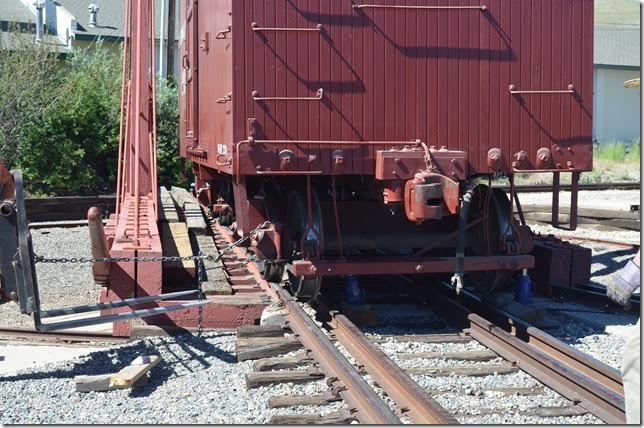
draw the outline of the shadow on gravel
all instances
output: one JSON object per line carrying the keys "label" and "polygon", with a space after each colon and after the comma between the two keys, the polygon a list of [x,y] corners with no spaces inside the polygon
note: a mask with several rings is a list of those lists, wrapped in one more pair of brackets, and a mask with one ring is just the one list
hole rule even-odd
{"label": "shadow on gravel", "polygon": [[82,358],[83,362],[71,362],[63,363],[66,367],[53,370],[43,370],[4,376],[0,376],[0,382],[49,380],[54,379],[67,379],[71,382],[76,375],[98,375],[118,372],[138,356],[145,355],[162,355],[163,361],[151,370],[149,382],[146,386],[132,390],[130,395],[136,397],[147,396],[171,377],[186,375],[177,373],[176,366],[181,365],[185,371],[192,373],[208,368],[212,365],[206,358],[216,358],[224,362],[233,364],[237,362],[234,355],[206,341],[215,337],[232,335],[234,333],[227,333],[214,335],[211,333],[199,338],[191,335],[182,335],[166,338],[161,338],[162,342],[157,344],[143,340],[137,343],[91,353]]}
{"label": "shadow on gravel", "polygon": [[[592,262],[601,264],[605,267],[593,273],[592,276],[596,277],[608,275],[622,268],[631,259],[628,257],[621,261],[617,261],[617,259],[627,256],[633,256],[638,252],[638,248],[634,248],[611,251],[594,256]],[[596,283],[595,281],[591,281]]]}

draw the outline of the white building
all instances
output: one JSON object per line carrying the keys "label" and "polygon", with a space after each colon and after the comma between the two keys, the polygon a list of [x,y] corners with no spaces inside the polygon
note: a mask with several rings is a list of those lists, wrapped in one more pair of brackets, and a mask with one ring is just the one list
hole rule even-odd
{"label": "white building", "polygon": [[596,25],[594,33],[594,109],[593,137],[600,144],[618,140],[627,141],[633,141],[640,138],[640,88],[624,88],[624,81],[640,77],[640,27],[631,25]]}
{"label": "white building", "polygon": [[[63,54],[74,48],[84,48],[101,39],[106,47],[119,53],[124,34],[125,1],[121,0],[40,0],[44,27],[44,44]],[[0,48],[9,49],[14,48],[8,31],[15,29],[27,33],[36,33],[38,11],[35,0],[0,0]],[[156,52],[157,68],[164,76],[168,68],[172,69],[172,74],[177,74],[179,68],[178,49],[179,24],[178,22],[180,0],[174,0],[174,17],[175,21],[172,56],[172,67],[167,67],[168,49],[167,35],[162,46],[160,46],[160,28],[163,24],[163,34],[168,35],[168,5],[171,3],[167,0],[155,0],[156,19]],[[90,22],[90,5],[97,6],[92,8],[95,12],[95,23]],[[160,67],[159,62],[162,57],[158,52],[163,52],[164,64]]]}

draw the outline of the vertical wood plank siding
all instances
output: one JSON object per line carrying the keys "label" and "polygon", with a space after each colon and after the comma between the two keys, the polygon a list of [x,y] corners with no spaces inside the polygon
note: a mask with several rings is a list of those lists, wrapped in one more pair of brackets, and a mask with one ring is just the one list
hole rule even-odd
{"label": "vertical wood plank siding", "polygon": [[[592,169],[592,134],[593,0],[355,0],[354,4],[413,6],[486,6],[488,10],[466,9],[416,9],[352,8],[352,0],[235,0],[223,2],[232,9],[232,17],[199,19],[199,24],[208,27],[207,21],[232,22],[232,71],[232,140],[215,141],[230,135],[215,124],[208,124],[209,113],[199,113],[203,148],[215,154],[217,142],[231,147],[248,136],[248,118],[256,118],[262,131],[261,139],[282,140],[426,141],[430,145],[469,152],[470,174],[488,172],[486,159],[489,148],[500,147],[504,154],[504,170],[508,171],[514,154],[524,149],[528,154],[530,168],[535,168],[536,152],[541,147],[552,148],[555,162],[585,170]],[[309,154],[317,155],[322,169],[330,172],[332,150],[342,147],[351,174],[373,174],[375,149],[356,146],[337,147],[284,144],[296,154],[298,170],[311,168],[306,161]],[[254,91],[265,97],[313,97],[321,87],[324,91],[323,101],[254,101],[250,95]],[[566,90],[570,84],[575,85],[575,94],[510,95],[509,84],[520,90]],[[253,21],[261,27],[313,29],[322,24],[322,32],[252,31]],[[215,109],[213,102],[224,93],[200,93],[200,109]],[[219,70],[208,70],[201,66],[199,80],[229,76]],[[204,127],[218,135],[212,138],[203,138]],[[221,90],[221,84],[205,84],[199,87]],[[198,29],[197,38],[205,31],[216,32],[214,28]],[[222,6],[205,9],[225,14]],[[212,156],[204,163],[215,168]],[[225,66],[225,61],[216,61],[217,67]]]}

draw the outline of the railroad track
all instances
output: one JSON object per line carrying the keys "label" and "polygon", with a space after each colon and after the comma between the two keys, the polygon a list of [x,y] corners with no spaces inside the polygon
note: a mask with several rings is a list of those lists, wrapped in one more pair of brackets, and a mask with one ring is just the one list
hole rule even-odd
{"label": "railroad track", "polygon": [[[28,215],[30,222],[57,222],[56,227],[76,227],[83,224],[82,221],[86,220],[87,210],[93,206],[97,206],[106,211],[113,212],[115,205],[115,195],[102,195],[101,196],[36,198],[27,198],[25,202]],[[612,190],[637,190],[641,188],[639,182],[582,184],[578,188],[585,191]],[[517,185],[517,190],[522,193],[550,192],[552,188],[546,185]],[[561,190],[565,191],[570,190],[570,185],[562,185]],[[499,186],[505,190],[509,190],[508,186]]]}
{"label": "railroad track", "polygon": [[110,334],[70,332],[39,332],[31,329],[13,328],[3,328],[0,328],[0,339],[9,340],[19,340],[33,342],[41,342],[49,344],[75,344],[96,343],[115,344],[128,342],[130,338],[123,338],[115,337]]}
{"label": "railroad track", "polygon": [[[604,183],[582,184],[579,185],[579,191],[592,191],[615,190],[639,190],[641,186],[640,182],[622,182],[620,183]],[[517,185],[516,188],[519,193],[535,193],[552,192],[552,185]],[[562,185],[560,187],[560,191],[571,191],[571,185]],[[508,191],[510,190],[509,186],[499,186]]]}
{"label": "railroad track", "polygon": [[[256,371],[248,375],[249,387],[274,383],[325,379],[329,388],[325,393],[308,399],[301,396],[275,397],[275,406],[318,403],[323,404],[341,400],[348,410],[327,416],[305,415],[275,419],[273,423],[324,423],[357,421],[370,424],[399,423],[403,420],[419,423],[454,424],[467,413],[445,408],[413,378],[424,375],[405,369],[360,330],[344,315],[323,302],[316,306],[316,318],[326,321],[326,330],[281,286],[264,282],[255,263],[248,263],[245,267],[272,300],[279,303],[286,318],[286,327],[274,328],[267,339],[265,328],[259,327],[259,336],[240,339],[238,355],[243,351],[246,359],[259,358],[255,365]],[[466,300],[466,304],[457,303],[445,293],[431,291],[433,301],[440,301],[449,319],[456,324],[466,324],[464,332],[446,339],[446,343],[477,341],[486,353],[496,355],[497,362],[492,367],[492,376],[498,376],[523,371],[567,400],[563,407],[525,410],[535,416],[551,416],[570,417],[591,414],[607,423],[623,423],[625,419],[621,375],[616,371],[541,331],[516,319],[501,310],[493,310],[471,295]],[[227,229],[215,223],[213,229],[219,243],[234,241]],[[431,376],[457,376],[459,371],[444,367],[427,374]],[[491,374],[488,369],[461,370],[462,377],[476,377],[484,373]],[[236,256],[235,265],[248,257],[244,248],[235,248]],[[534,390],[515,389],[515,393],[538,395]],[[304,354],[279,356],[302,348]],[[496,409],[484,409],[484,413],[504,411]],[[458,357],[451,353],[451,361],[459,361]],[[463,358],[467,359],[470,353],[463,351]],[[304,366],[305,370],[286,370]],[[507,387],[502,393],[513,390]]]}

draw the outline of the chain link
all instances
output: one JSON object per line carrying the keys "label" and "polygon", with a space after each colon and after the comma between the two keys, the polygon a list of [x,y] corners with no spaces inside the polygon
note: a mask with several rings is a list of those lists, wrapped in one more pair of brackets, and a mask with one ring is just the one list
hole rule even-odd
{"label": "chain link", "polygon": [[[205,267],[202,259],[200,258],[197,263],[198,265],[198,301],[204,301],[205,297],[203,290],[203,286],[205,271]],[[203,305],[198,305],[198,319],[197,337],[201,337],[203,332]],[[204,255],[200,250],[199,255],[200,256]]]}
{"label": "chain link", "polygon": [[225,253],[238,246],[248,239],[250,235],[269,225],[271,222],[266,221],[249,232],[248,236],[243,237],[227,246],[221,250],[219,255],[207,255],[200,252],[198,255],[186,256],[136,257],[105,257],[93,258],[91,257],[51,258],[35,255],[34,259],[36,263],[53,264],[65,263],[74,264],[103,262],[108,263],[133,262],[139,263],[154,262],[170,262],[195,261],[203,263],[203,260],[211,260],[216,262],[220,260]]}

